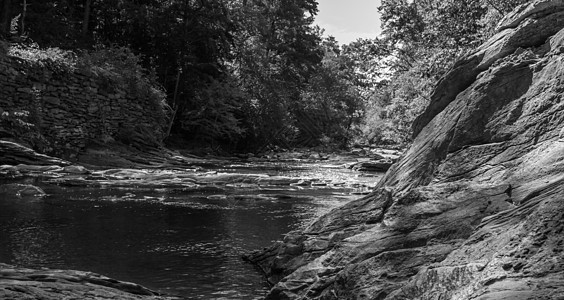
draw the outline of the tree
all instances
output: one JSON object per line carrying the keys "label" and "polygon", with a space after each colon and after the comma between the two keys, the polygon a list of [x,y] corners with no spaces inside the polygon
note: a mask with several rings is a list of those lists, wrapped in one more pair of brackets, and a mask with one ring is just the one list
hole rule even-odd
{"label": "tree", "polygon": [[313,17],[317,12],[317,3],[312,0],[279,0],[275,1],[233,1],[231,9],[239,33],[235,37],[235,45],[229,70],[238,77],[241,89],[248,99],[245,106],[246,122],[248,127],[246,143],[262,145],[275,144],[290,147],[296,135],[295,123],[298,118],[295,108],[303,106],[300,100],[301,91],[320,64],[323,52],[319,45],[321,41],[319,31],[312,27]]}
{"label": "tree", "polygon": [[347,52],[341,50],[334,38],[328,38],[323,41],[324,57],[321,64],[313,75],[305,88],[301,92],[301,105],[295,109],[295,113],[299,116],[297,126],[302,144],[311,145],[317,145],[322,144],[331,148],[347,146],[360,120],[364,106],[364,101],[362,94],[366,89],[367,78],[364,73],[360,71],[352,55],[346,55],[354,52],[349,49]]}

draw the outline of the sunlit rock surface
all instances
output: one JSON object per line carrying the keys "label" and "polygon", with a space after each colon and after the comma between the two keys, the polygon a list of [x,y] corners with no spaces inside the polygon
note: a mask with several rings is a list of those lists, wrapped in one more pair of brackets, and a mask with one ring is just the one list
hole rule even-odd
{"label": "sunlit rock surface", "polygon": [[430,105],[413,126],[417,135],[411,148],[377,185],[374,193],[332,211],[301,232],[291,232],[284,241],[245,257],[262,269],[274,287],[266,299],[564,299],[564,121],[562,92],[564,85],[564,1],[535,1],[518,9],[502,21],[497,35],[456,64],[437,86]]}

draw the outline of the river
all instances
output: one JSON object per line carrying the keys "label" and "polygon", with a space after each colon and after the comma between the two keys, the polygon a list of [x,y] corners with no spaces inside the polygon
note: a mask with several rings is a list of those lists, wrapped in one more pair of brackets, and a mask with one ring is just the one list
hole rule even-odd
{"label": "river", "polygon": [[[135,282],[157,291],[192,299],[262,299],[268,288],[261,274],[252,266],[241,260],[241,254],[267,246],[273,241],[281,239],[286,232],[303,228],[318,216],[368,192],[382,174],[364,175],[332,162],[238,163],[228,162],[225,166],[198,170],[207,179],[205,188],[178,188],[182,183],[175,182],[175,188],[148,186],[142,182],[88,187],[51,184],[40,181],[36,182],[49,196],[40,199],[0,195],[0,262],[34,268],[45,267],[63,269],[88,270],[121,280]],[[234,184],[216,178],[250,177],[254,180],[238,180]],[[176,177],[183,172],[176,170]]]}

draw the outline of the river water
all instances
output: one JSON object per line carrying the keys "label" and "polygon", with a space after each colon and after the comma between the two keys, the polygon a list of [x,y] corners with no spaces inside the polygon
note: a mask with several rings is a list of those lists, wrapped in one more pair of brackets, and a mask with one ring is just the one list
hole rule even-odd
{"label": "river water", "polygon": [[268,177],[279,176],[290,178],[307,179],[306,184],[242,184],[232,185],[220,183],[213,188],[193,190],[158,188],[146,188],[140,186],[100,187],[66,187],[50,184],[38,184],[50,195],[39,200],[0,195],[0,262],[33,268],[44,267],[63,269],[88,270],[121,280],[135,282],[157,291],[192,299],[261,299],[268,288],[261,274],[252,266],[241,260],[241,255],[252,250],[260,249],[281,238],[289,231],[303,228],[316,217],[369,191],[380,175],[368,177],[335,164],[319,163],[273,163],[231,164],[226,167],[203,170],[212,174],[250,174]]}

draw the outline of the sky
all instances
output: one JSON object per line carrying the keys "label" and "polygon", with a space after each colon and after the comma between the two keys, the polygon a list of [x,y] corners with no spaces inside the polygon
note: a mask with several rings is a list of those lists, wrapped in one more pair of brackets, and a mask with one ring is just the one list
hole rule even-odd
{"label": "sky", "polygon": [[334,36],[340,44],[347,44],[359,38],[375,38],[380,32],[380,22],[377,9],[380,4],[380,0],[318,0],[318,14],[316,17],[316,24],[325,29],[325,36]]}

